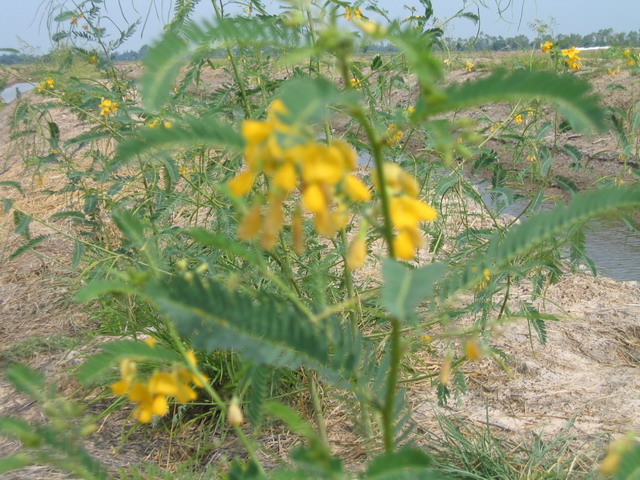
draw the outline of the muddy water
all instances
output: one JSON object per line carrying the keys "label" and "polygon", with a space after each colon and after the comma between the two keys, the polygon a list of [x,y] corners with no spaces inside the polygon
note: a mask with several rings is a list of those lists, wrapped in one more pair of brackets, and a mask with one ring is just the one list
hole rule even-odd
{"label": "muddy water", "polygon": [[30,90],[34,88],[34,85],[27,83],[18,83],[6,88],[0,92],[0,97],[4,102],[8,103],[16,99],[19,93],[23,93]]}
{"label": "muddy water", "polygon": [[[620,219],[599,219],[589,221],[585,230],[585,244],[586,254],[594,263],[600,276],[605,276],[621,281],[640,281],[640,234],[631,232]],[[528,200],[518,200],[506,207],[501,199],[489,191],[490,184],[485,181],[472,180],[488,207],[493,209],[496,213],[520,216],[528,204]],[[550,202],[545,202],[541,205],[543,210],[551,210],[554,205]],[[525,218],[524,214],[521,218]]]}

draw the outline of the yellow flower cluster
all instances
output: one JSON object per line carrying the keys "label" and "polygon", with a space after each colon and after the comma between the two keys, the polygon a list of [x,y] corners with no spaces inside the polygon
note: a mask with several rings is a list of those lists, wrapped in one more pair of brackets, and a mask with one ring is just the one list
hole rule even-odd
{"label": "yellow flower cluster", "polygon": [[350,82],[351,87],[357,90],[361,90],[362,88],[362,84],[360,80],[356,78],[352,78],[351,77]]}
{"label": "yellow flower cluster", "polygon": [[550,41],[546,41],[545,43],[541,44],[540,48],[542,52],[547,54],[550,53],[551,50],[554,45],[554,43]]}
{"label": "yellow flower cluster", "polygon": [[82,18],[84,18],[84,14],[80,14],[77,16],[72,16],[70,21],[71,25],[78,25],[78,20]]}
{"label": "yellow flower cluster", "polygon": [[173,127],[173,123],[169,121],[162,121],[161,123],[161,120],[156,118],[151,121],[148,126],[153,129],[156,128],[161,125],[166,129],[170,129]]}
{"label": "yellow flower cluster", "polygon": [[[243,196],[249,193],[258,175],[263,174],[267,178],[269,187],[268,202],[264,216],[261,208],[257,205],[252,206],[237,230],[240,238],[247,240],[255,238],[261,233],[261,246],[266,249],[274,248],[284,222],[283,203],[299,185],[302,196],[302,207],[315,216],[315,227],[317,232],[330,238],[341,228],[345,226],[348,218],[345,199],[355,202],[369,201],[371,195],[364,183],[350,172],[356,168],[357,154],[346,142],[338,140],[325,144],[307,140],[300,128],[285,124],[281,118],[288,113],[282,100],[276,100],[270,105],[266,121],[247,120],[242,123],[242,134],[246,141],[244,156],[247,169],[229,181],[229,188],[234,195]],[[294,227],[303,223],[294,216]]]}
{"label": "yellow flower cluster", "polygon": [[362,12],[360,8],[356,8],[354,9],[348,6],[345,6],[344,9],[345,11],[344,16],[347,20],[351,20],[352,18],[361,19],[362,19]]}
{"label": "yellow flower cluster", "polygon": [[475,64],[472,62],[468,60],[465,63],[465,69],[467,72],[471,72],[474,71],[475,67]]}
{"label": "yellow flower cluster", "polygon": [[395,145],[402,139],[404,135],[402,131],[394,124],[390,124],[386,131],[385,136],[386,140],[385,141],[387,145],[391,146]]}
{"label": "yellow flower cluster", "polygon": [[625,49],[623,52],[625,59],[630,67],[631,67],[635,66],[636,62],[632,55],[632,53],[630,49]]}
{"label": "yellow flower cluster", "polygon": [[514,117],[514,121],[517,125],[521,125],[524,121],[524,119],[522,115],[520,114],[516,114]]}
{"label": "yellow flower cluster", "polygon": [[116,114],[119,106],[119,104],[108,99],[103,99],[101,103],[97,106],[101,109],[101,115],[106,116],[110,114],[111,113]]}
{"label": "yellow flower cluster", "polygon": [[51,90],[55,88],[55,81],[52,79],[47,79],[47,80],[40,82],[38,86],[37,91],[39,93],[44,93],[47,89]]}
{"label": "yellow flower cluster", "polygon": [[579,70],[582,66],[581,60],[579,56],[580,50],[574,46],[569,49],[563,49],[561,52],[562,56],[565,57],[565,62],[568,67],[575,70]]}
{"label": "yellow flower cluster", "polygon": [[[390,211],[391,221],[396,233],[393,244],[395,256],[400,259],[411,260],[415,257],[416,250],[424,245],[424,241],[419,228],[420,223],[432,221],[437,218],[436,210],[418,198],[419,186],[416,180],[396,164],[388,162],[383,165],[383,171],[387,192],[390,198]],[[376,178],[376,184],[380,183]]]}
{"label": "yellow flower cluster", "polygon": [[[112,392],[119,396],[127,396],[129,400],[137,404],[132,416],[142,423],[149,423],[154,416],[164,416],[169,410],[167,398],[172,397],[182,403],[197,399],[197,393],[189,384],[199,387],[203,386],[198,377],[192,374],[189,369],[182,367],[176,367],[170,372],[157,372],[152,375],[146,384],[137,380],[137,363],[131,359],[125,358],[120,361],[120,368],[121,380],[111,385]],[[196,368],[196,360],[194,352],[190,351],[186,354],[188,361],[192,367]]]}

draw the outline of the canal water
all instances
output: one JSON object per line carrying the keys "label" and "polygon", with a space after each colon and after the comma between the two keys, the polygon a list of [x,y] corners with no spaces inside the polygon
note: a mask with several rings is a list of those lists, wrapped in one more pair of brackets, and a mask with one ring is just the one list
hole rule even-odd
{"label": "canal water", "polygon": [[[590,221],[585,228],[585,253],[593,261],[600,276],[605,276],[620,281],[640,281],[640,233],[630,231],[623,221],[616,219],[597,218]],[[519,217],[528,205],[529,199],[525,198],[516,201],[506,206],[501,196],[491,191],[491,184],[485,180],[476,178],[467,178],[477,189],[487,206],[497,214],[504,214]],[[373,162],[370,156],[365,153],[360,156],[358,163],[362,165],[372,167]],[[549,210],[555,206],[552,202],[544,202],[540,208]],[[447,172],[442,171],[436,172],[447,176]],[[527,217],[523,215],[519,218],[523,220]]]}
{"label": "canal water", "polygon": [[[596,218],[587,223],[585,230],[585,253],[593,261],[600,276],[605,276],[621,281],[640,281],[640,234],[636,232],[631,232],[622,220],[615,218]],[[505,214],[526,219],[526,215],[521,215],[529,203],[529,198],[522,198],[506,206],[501,197],[491,192],[490,183],[484,180],[472,180],[471,180],[481,195],[486,205],[498,214]],[[551,210],[554,206],[553,202],[544,201],[541,206],[541,210]]]}
{"label": "canal water", "polygon": [[27,83],[18,83],[6,88],[0,92],[0,97],[5,103],[9,103],[16,99],[19,94],[26,92],[34,88],[34,85]]}

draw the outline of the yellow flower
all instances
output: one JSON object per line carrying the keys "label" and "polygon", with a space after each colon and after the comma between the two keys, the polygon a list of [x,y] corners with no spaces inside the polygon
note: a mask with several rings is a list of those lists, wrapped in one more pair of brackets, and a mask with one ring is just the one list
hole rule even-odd
{"label": "yellow flower", "polygon": [[474,340],[466,342],[464,347],[465,355],[469,360],[473,361],[482,360],[482,351],[478,343]]}
{"label": "yellow flower", "polygon": [[514,122],[518,125],[522,124],[524,121],[523,116],[520,114],[518,114],[514,116]]}
{"label": "yellow flower", "polygon": [[475,64],[472,62],[468,60],[465,63],[465,69],[467,72],[471,72],[474,71],[475,67]]}
{"label": "yellow flower", "polygon": [[345,189],[346,193],[353,201],[360,202],[369,201],[371,197],[371,194],[367,186],[358,178],[352,175],[348,175],[345,180]]}
{"label": "yellow flower", "polygon": [[411,106],[407,108],[407,112],[410,114],[416,113],[415,112],[415,107]]}
{"label": "yellow flower", "polygon": [[394,124],[390,124],[385,133],[386,140],[386,144],[390,146],[396,145],[400,141],[404,135],[402,131]]}
{"label": "yellow flower", "polygon": [[277,243],[279,234],[283,227],[284,219],[282,208],[282,200],[279,198],[272,198],[270,200],[262,227],[261,247],[266,250],[274,248]]}
{"label": "yellow flower", "polygon": [[635,62],[633,58],[629,57],[627,57],[626,60],[629,66],[631,67],[635,66]]}
{"label": "yellow flower", "polygon": [[153,119],[149,124],[149,128],[156,128],[159,124],[160,123],[159,119]]}
{"label": "yellow flower", "polygon": [[361,90],[362,86],[360,80],[359,80],[356,78],[351,78],[350,81],[350,85],[357,90]]}
{"label": "yellow flower", "polygon": [[238,227],[237,232],[238,237],[243,240],[250,241],[258,236],[260,229],[262,220],[260,208],[258,205],[253,205],[250,209],[241,222]]}
{"label": "yellow flower", "polygon": [[550,41],[546,41],[545,43],[541,44],[540,48],[542,52],[549,54],[551,50],[554,44],[554,43]]}
{"label": "yellow flower", "polygon": [[232,401],[228,408],[227,415],[227,420],[230,425],[236,427],[241,425],[244,421],[244,417],[240,408],[237,404],[237,401]]}
{"label": "yellow flower", "polygon": [[317,184],[313,183],[303,191],[303,206],[309,211],[313,213],[322,213],[326,211],[328,207],[325,195],[321,187]]}
{"label": "yellow flower", "polygon": [[164,121],[163,124],[164,128],[167,129],[171,129],[173,127],[173,123],[169,121]]}
{"label": "yellow flower", "polygon": [[386,28],[370,20],[365,20],[358,23],[359,28],[365,33],[375,38],[381,38],[386,32]]}
{"label": "yellow flower", "polygon": [[566,57],[565,62],[568,67],[575,70],[579,70],[582,66],[581,60],[579,56],[580,50],[574,46],[569,49],[562,49],[561,53],[563,57]]}
{"label": "yellow flower", "polygon": [[366,258],[367,250],[366,241],[363,235],[358,234],[356,238],[352,241],[347,250],[346,261],[346,265],[349,270],[355,270],[360,268],[364,263]]}
{"label": "yellow flower", "polygon": [[244,196],[249,192],[252,187],[255,180],[255,175],[250,171],[246,171],[239,174],[230,181],[228,185],[232,193],[237,196]]}
{"label": "yellow flower", "polygon": [[360,8],[353,9],[349,6],[345,6],[344,9],[345,11],[344,16],[347,20],[351,20],[352,18],[361,19],[362,19],[362,13]]}
{"label": "yellow flower", "polygon": [[628,57],[629,55],[630,57],[631,53],[630,49],[625,49],[623,52],[624,55]]}
{"label": "yellow flower", "polygon": [[96,56],[98,55],[93,55],[87,58],[87,63],[90,64],[94,65],[97,64],[98,57]]}
{"label": "yellow flower", "polygon": [[110,114],[111,113],[116,114],[119,106],[119,104],[108,99],[103,99],[101,103],[97,106],[101,109],[101,115],[106,116]]}
{"label": "yellow flower", "polygon": [[[397,233],[393,241],[394,254],[398,258],[405,260],[410,260],[414,258],[416,249],[423,245],[423,239],[419,228],[420,222],[429,222],[437,219],[437,211],[430,206],[417,198],[419,191],[418,185],[415,179],[401,169],[398,165],[388,162],[383,165],[383,170],[387,192],[390,196],[390,214],[392,224]],[[379,188],[379,180],[374,178],[375,187]]]}

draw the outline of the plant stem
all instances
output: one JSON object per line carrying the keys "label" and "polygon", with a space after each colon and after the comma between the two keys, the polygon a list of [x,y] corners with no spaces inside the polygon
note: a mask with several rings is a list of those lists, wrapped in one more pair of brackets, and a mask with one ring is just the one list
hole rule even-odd
{"label": "plant stem", "polygon": [[[225,49],[227,53],[227,56],[231,64],[236,82],[239,88],[246,117],[251,118],[252,114],[244,84],[240,76],[235,57],[229,46],[225,44]],[[223,20],[223,15],[218,5],[215,0],[210,0],[213,6],[218,20]],[[207,61],[209,65],[212,69],[216,69],[210,59]]]}
{"label": "plant stem", "polygon": [[310,391],[314,412],[314,414],[318,430],[319,435],[322,441],[326,445],[328,445],[328,440],[324,418],[322,410],[322,407],[317,387],[318,381],[314,372],[308,377],[310,385]]}
{"label": "plant stem", "polygon": [[394,427],[393,423],[394,417],[394,404],[399,371],[402,352],[400,326],[400,322],[396,317],[391,317],[390,321],[392,329],[390,339],[391,355],[386,394],[382,412],[383,422],[383,431],[384,447],[386,452],[392,452],[394,447]]}

